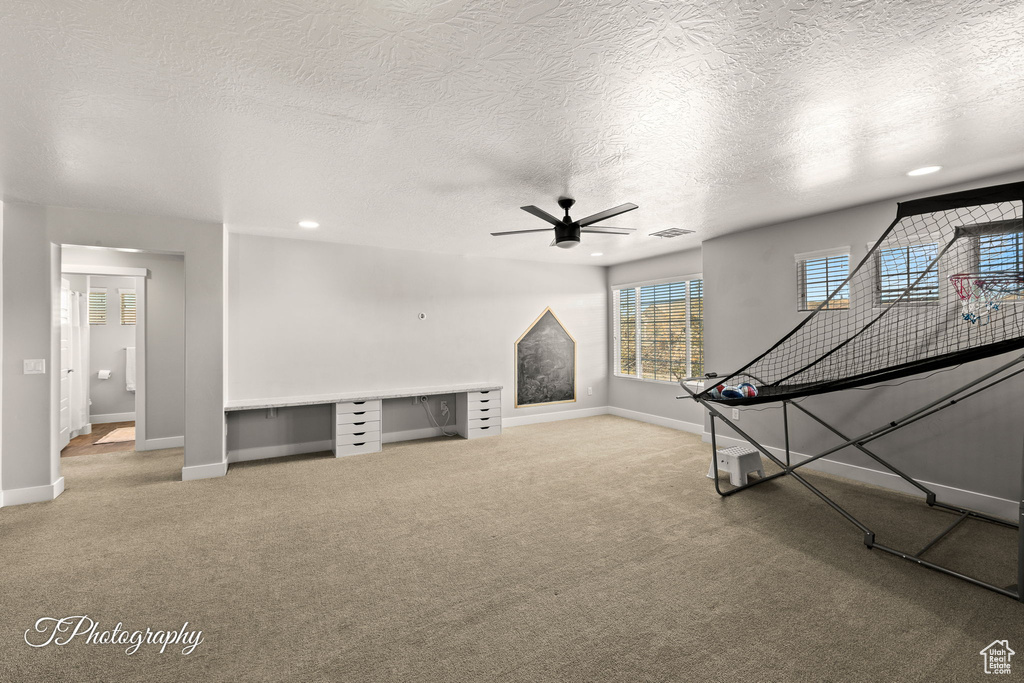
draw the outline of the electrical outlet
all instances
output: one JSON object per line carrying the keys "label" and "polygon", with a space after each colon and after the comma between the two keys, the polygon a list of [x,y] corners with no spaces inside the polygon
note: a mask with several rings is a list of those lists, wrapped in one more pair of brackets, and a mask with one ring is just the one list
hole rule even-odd
{"label": "electrical outlet", "polygon": [[447,401],[442,401],[440,402],[440,406],[441,414],[443,415],[447,415],[448,413],[448,405]]}
{"label": "electrical outlet", "polygon": [[740,413],[739,409],[733,407],[732,412],[732,419],[738,421],[740,418]]}
{"label": "electrical outlet", "polygon": [[588,387],[588,395],[593,395],[593,389],[592,387]]}

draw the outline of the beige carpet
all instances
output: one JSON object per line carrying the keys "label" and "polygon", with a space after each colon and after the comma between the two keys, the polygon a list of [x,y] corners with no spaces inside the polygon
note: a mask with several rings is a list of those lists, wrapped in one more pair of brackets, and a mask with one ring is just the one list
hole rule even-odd
{"label": "beige carpet", "polygon": [[[232,466],[226,478],[180,483],[181,450],[82,456],[62,462],[68,490],[54,502],[0,509],[0,680],[274,681],[912,681],[983,680],[981,649],[998,638],[1024,654],[1024,605],[862,546],[859,532],[793,481],[782,480],[721,501],[706,478],[708,449],[696,436],[607,416],[508,429],[498,438],[469,441],[442,439],[387,445],[381,454],[343,458],[301,456]],[[204,641],[190,656],[145,645],[130,657],[117,645],[87,645],[79,639],[60,647],[29,648],[22,635],[38,618],[86,614],[100,623],[100,629],[202,628]],[[814,481],[880,530],[880,540],[915,548],[952,519],[908,497],[813,475]],[[971,521],[932,555],[1003,583],[1014,580],[1014,534]],[[1024,675],[1023,655],[1014,665],[1016,679]]]}
{"label": "beige carpet", "polygon": [[135,427],[124,427],[113,430],[102,438],[94,442],[97,444],[130,442],[135,440]]}

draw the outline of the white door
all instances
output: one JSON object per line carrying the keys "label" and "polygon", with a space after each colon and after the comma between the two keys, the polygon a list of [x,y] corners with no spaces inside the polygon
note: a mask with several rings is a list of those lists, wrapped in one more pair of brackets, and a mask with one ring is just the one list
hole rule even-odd
{"label": "white door", "polygon": [[63,449],[70,442],[70,373],[73,371],[71,367],[71,347],[70,288],[69,281],[62,278],[61,283],[60,316],[61,339],[60,346],[60,373],[59,448]]}

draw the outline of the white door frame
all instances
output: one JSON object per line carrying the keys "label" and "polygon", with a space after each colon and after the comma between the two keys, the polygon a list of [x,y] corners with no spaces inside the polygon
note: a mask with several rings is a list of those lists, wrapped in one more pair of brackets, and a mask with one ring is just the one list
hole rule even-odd
{"label": "white door frame", "polygon": [[[136,327],[135,331],[136,359],[135,424],[136,433],[135,450],[140,451],[170,447],[162,444],[155,444],[146,438],[146,319],[146,282],[150,274],[148,268],[66,264],[61,267],[62,275],[75,274],[73,275],[132,277],[136,279]],[[167,439],[159,439],[158,442],[163,442]]]}

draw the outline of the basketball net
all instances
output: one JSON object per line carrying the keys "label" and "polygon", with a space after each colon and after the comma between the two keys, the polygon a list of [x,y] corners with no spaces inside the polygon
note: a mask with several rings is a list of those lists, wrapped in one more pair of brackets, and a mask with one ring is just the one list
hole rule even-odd
{"label": "basketball net", "polygon": [[973,324],[985,325],[990,321],[992,313],[999,310],[1000,302],[1010,295],[1021,293],[1024,288],[1024,276],[1020,272],[967,273],[954,275],[949,278],[956,292],[962,307],[962,316],[964,320]]}

